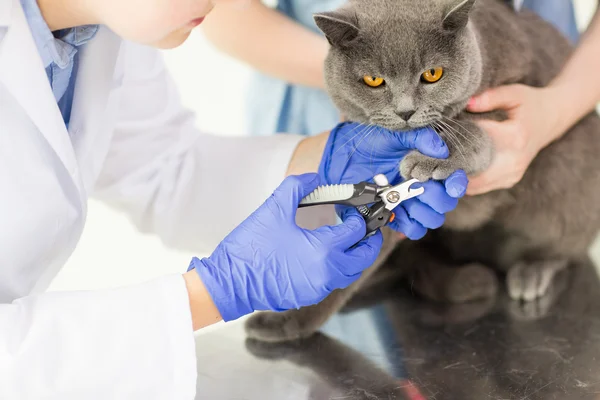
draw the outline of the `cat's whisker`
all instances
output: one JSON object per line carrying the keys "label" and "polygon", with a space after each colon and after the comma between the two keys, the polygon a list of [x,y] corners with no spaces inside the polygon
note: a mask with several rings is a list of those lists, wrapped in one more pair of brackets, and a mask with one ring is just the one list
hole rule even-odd
{"label": "cat's whisker", "polygon": [[377,139],[380,139],[381,137],[379,129],[377,129],[376,136],[375,140],[373,140],[373,144],[371,149],[370,160],[370,166],[372,172],[373,170],[373,153],[375,145],[377,141]]}
{"label": "cat's whisker", "polygon": [[442,121],[437,121],[436,123],[445,133],[448,138],[457,151],[461,156],[467,164],[467,160],[464,153],[464,146],[461,144],[459,139],[453,131],[452,133],[451,127]]}
{"label": "cat's whisker", "polygon": [[360,145],[369,135],[372,131],[374,127],[375,126],[370,124],[361,131],[361,135],[364,136],[358,140],[358,141],[354,146],[348,157],[348,161]]}
{"label": "cat's whisker", "polygon": [[463,125],[462,125],[460,121],[454,118],[446,116],[442,116],[446,119],[451,122],[455,123],[467,131],[469,130]]}
{"label": "cat's whisker", "polygon": [[364,127],[366,125],[363,123],[359,123],[356,127],[349,131],[345,133],[340,137],[343,138],[344,138],[353,133],[357,130]]}
{"label": "cat's whisker", "polygon": [[460,135],[466,140],[468,140],[472,144],[480,144],[483,139],[481,139],[478,135],[474,135],[470,130],[463,125],[457,120],[449,117],[444,116],[443,118],[444,118],[450,122],[456,124],[469,134],[468,136],[465,134],[457,130]]}
{"label": "cat's whisker", "polygon": [[[442,121],[439,122],[442,124],[445,128],[446,126],[446,133],[450,136],[452,136],[455,140],[454,144],[463,157],[464,158],[465,147],[464,146],[457,134],[458,131],[446,123]],[[466,163],[466,158],[465,161]]]}
{"label": "cat's whisker", "polygon": [[[363,129],[357,133],[339,147],[332,155],[334,155],[339,151],[343,149],[344,147],[358,136],[362,134],[372,126],[372,124],[370,124],[366,126],[364,124],[360,124],[355,128],[350,132],[352,132],[356,130],[357,129],[362,127]],[[343,135],[347,137],[347,134]]]}
{"label": "cat's whisker", "polygon": [[477,146],[479,142],[475,141],[479,139],[471,138],[462,132],[457,128],[453,126],[448,123],[441,121],[443,123],[457,135],[457,139],[460,136],[461,139],[467,143],[473,146]]}
{"label": "cat's whisker", "polygon": [[356,151],[359,147],[362,142],[371,135],[373,131],[377,129],[377,126],[371,125],[371,129],[366,133],[365,134],[363,138],[358,142],[348,157],[347,162],[349,162],[351,158]]}
{"label": "cat's whisker", "polygon": [[[459,124],[454,120],[448,117],[443,116],[443,120],[440,122],[442,122],[451,129],[458,134],[460,134],[462,138],[467,141],[471,144],[473,144],[473,143],[470,137],[462,133],[459,128],[452,125],[452,124],[456,124],[460,126],[461,128],[466,130],[467,129],[463,126]],[[448,121],[446,122],[442,121],[444,120]]]}

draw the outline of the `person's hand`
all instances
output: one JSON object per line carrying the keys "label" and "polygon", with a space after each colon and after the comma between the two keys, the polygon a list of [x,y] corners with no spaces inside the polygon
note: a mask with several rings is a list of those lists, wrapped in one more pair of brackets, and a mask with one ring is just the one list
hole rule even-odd
{"label": "person's hand", "polygon": [[359,278],[363,270],[372,265],[379,253],[383,240],[380,232],[363,240],[366,233],[365,221],[355,208],[347,208],[342,211],[342,224],[335,226],[326,226],[312,231],[299,228],[294,221],[299,202],[321,183],[318,174],[305,175],[288,177],[266,202],[246,220],[226,237],[211,256],[201,260],[194,258],[190,266],[190,270],[195,268],[224,320],[231,321],[257,310],[281,311],[312,305],[321,301],[334,290],[347,287]]}
{"label": "person's hand", "polygon": [[[378,127],[366,126],[348,122],[340,124],[331,131],[319,169],[319,174],[324,184],[356,183],[364,181],[372,181],[375,175],[384,174],[392,185],[401,182],[399,167],[400,162],[410,151],[417,150],[425,155],[437,158],[447,158],[449,154],[448,147],[433,129],[426,128],[405,132],[394,132]],[[430,181],[421,184],[426,190],[421,196],[404,202],[394,210],[397,218],[388,226],[414,240],[422,238],[429,229],[436,229],[443,225],[445,219],[444,214],[453,210],[457,205],[458,199],[465,194],[468,182],[466,175],[463,171],[457,171],[444,182]]]}
{"label": "person's hand", "polygon": [[518,84],[494,88],[470,100],[467,110],[476,113],[488,112],[498,110],[506,110],[509,119],[501,122],[488,120],[480,121],[479,125],[489,134],[493,141],[495,150],[494,158],[489,169],[483,173],[471,178],[467,194],[476,195],[499,189],[511,188],[521,180],[530,164],[540,151],[564,132],[559,113],[558,99],[551,88],[535,88]]}

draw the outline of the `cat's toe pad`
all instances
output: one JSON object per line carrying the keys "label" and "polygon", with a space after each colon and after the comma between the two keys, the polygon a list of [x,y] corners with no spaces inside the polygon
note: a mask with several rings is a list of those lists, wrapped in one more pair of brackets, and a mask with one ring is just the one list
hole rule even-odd
{"label": "cat's toe pad", "polygon": [[422,182],[430,180],[442,180],[447,178],[458,169],[449,159],[437,159],[426,156],[414,151],[407,155],[400,164],[400,171],[402,176],[406,179],[410,179],[415,178]]}
{"label": "cat's toe pad", "polygon": [[509,271],[507,275],[507,286],[510,297],[514,300],[529,302],[536,300],[546,294],[556,274],[566,266],[566,262],[562,261],[547,261],[549,262],[527,263],[519,263],[513,266]]}
{"label": "cat's toe pad", "polygon": [[272,312],[261,312],[251,316],[246,322],[245,327],[247,335],[250,338],[266,342],[281,342],[299,339],[304,336],[296,319],[291,316],[289,312],[278,313]]}

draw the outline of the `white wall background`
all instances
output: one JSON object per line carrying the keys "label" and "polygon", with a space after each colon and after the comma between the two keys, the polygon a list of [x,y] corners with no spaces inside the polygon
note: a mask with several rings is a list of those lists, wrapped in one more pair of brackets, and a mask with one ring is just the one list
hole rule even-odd
{"label": "white wall background", "polygon": [[[113,211],[97,202],[91,200],[86,228],[78,248],[52,285],[50,290],[78,290],[106,288],[139,282],[168,273],[184,272],[192,255],[168,250],[155,237],[138,234],[124,216]],[[208,44],[198,30],[184,45],[177,49],[165,52],[167,63],[179,85],[184,104],[197,112],[199,127],[212,132],[224,134],[245,134],[244,95],[250,72],[247,67],[219,53]],[[575,0],[580,23],[585,26],[592,15],[598,0]]]}

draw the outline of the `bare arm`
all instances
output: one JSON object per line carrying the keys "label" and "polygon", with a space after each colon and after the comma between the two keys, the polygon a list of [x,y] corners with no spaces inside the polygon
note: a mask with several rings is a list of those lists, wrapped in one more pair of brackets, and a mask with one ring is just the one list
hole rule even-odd
{"label": "bare arm", "polygon": [[199,276],[197,272],[193,270],[183,275],[188,293],[192,318],[193,330],[195,331],[221,321],[222,317]]}
{"label": "bare arm", "polygon": [[558,109],[562,109],[562,116],[557,134],[560,136],[590,111],[594,109],[600,101],[600,59],[600,13],[597,12],[588,29],[583,36],[579,46],[559,76],[550,84],[549,89],[553,90],[557,99],[562,100]]}
{"label": "bare arm", "polygon": [[203,24],[204,31],[208,39],[216,46],[230,55],[249,64],[264,73],[292,83],[319,88],[324,88],[323,65],[327,53],[328,43],[323,37],[305,28],[278,12],[262,4],[260,0],[251,0],[250,4],[242,10],[231,6],[217,6]]}

